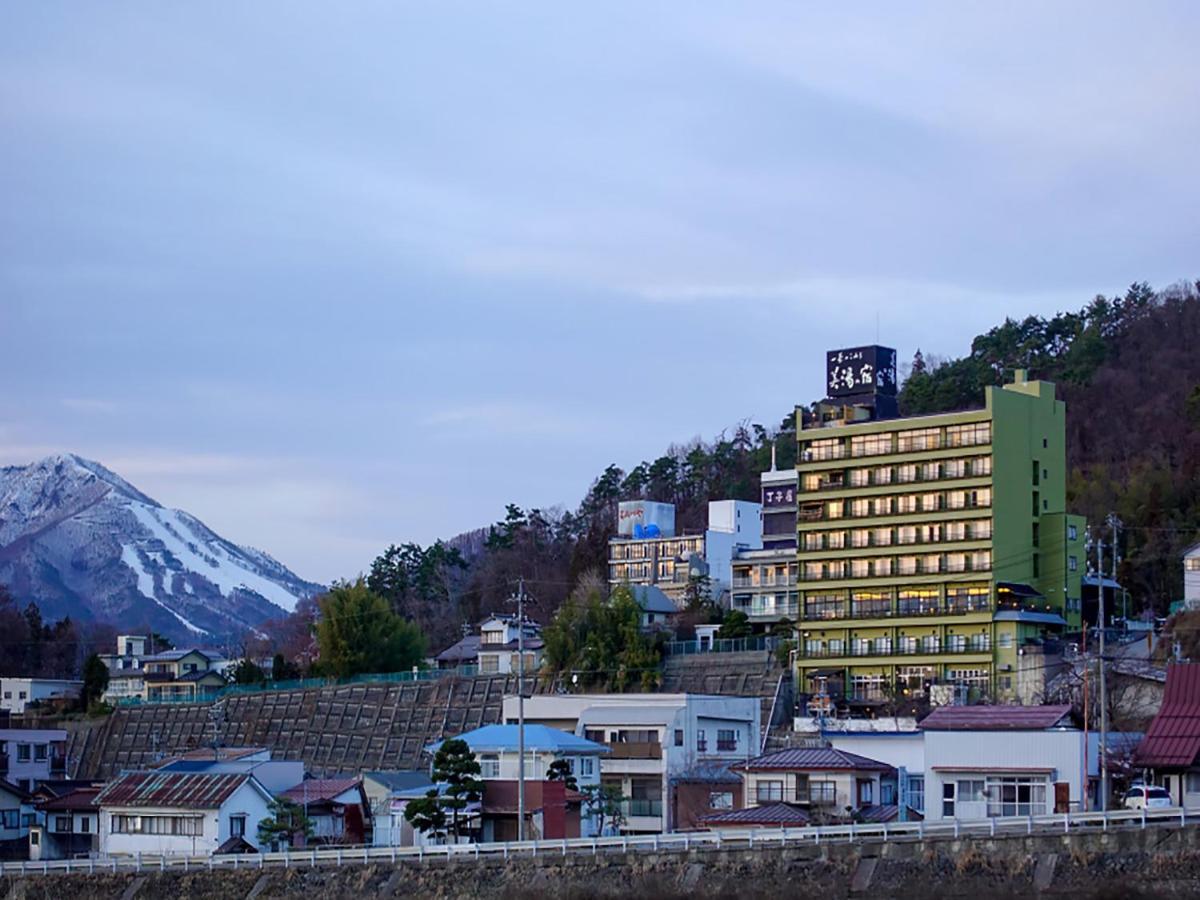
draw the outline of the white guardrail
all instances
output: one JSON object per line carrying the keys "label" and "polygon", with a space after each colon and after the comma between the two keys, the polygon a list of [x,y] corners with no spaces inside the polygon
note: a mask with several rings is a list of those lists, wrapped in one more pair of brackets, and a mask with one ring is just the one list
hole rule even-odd
{"label": "white guardrail", "polygon": [[769,828],[496,843],[403,847],[350,846],[253,854],[122,856],[67,860],[3,862],[0,866],[0,876],[33,876],[59,874],[257,869],[362,864],[385,861],[419,863],[523,857],[583,855],[632,852],[685,852],[695,850],[747,849],[895,840],[949,839],[1011,835],[1107,831],[1111,829],[1142,829],[1153,826],[1181,827],[1200,823],[1200,809],[1173,808],[1061,814],[962,821],[870,823],[792,828]]}

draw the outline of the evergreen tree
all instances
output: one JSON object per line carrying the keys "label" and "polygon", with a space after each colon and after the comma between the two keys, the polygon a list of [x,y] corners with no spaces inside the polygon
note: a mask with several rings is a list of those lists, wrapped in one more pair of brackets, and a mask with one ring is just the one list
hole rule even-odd
{"label": "evergreen tree", "polygon": [[470,803],[478,801],[482,796],[484,785],[480,777],[481,767],[466,742],[460,739],[450,739],[443,742],[435,753],[431,776],[435,783],[443,786],[443,792],[439,800],[440,805],[451,812],[450,834],[460,837],[459,815]]}
{"label": "evergreen tree", "polygon": [[316,628],[322,673],[336,677],[345,677],[365,673],[383,673],[409,670],[422,662],[426,651],[425,639],[418,628],[395,614],[383,599],[370,591],[362,578],[352,583],[344,582],[336,584],[320,601],[320,619]]}
{"label": "evergreen tree", "polygon": [[85,661],[82,672],[83,682],[81,693],[81,701],[85,710],[92,708],[98,703],[106,690],[109,682],[109,670],[97,654],[92,653]]}
{"label": "evergreen tree", "polygon": [[557,759],[550,763],[547,773],[547,780],[554,781],[561,781],[565,782],[566,789],[572,791],[577,791],[578,787],[576,779],[567,760],[563,759]]}
{"label": "evergreen tree", "polygon": [[294,846],[298,837],[311,838],[314,834],[314,826],[300,804],[282,797],[275,797],[268,806],[269,815],[259,822],[257,834],[260,845],[273,848]]}

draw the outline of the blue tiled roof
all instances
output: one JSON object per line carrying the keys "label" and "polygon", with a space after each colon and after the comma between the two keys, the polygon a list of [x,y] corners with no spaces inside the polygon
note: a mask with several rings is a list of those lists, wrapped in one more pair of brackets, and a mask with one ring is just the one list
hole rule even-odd
{"label": "blue tiled roof", "polygon": [[[607,753],[609,749],[603,745],[569,733],[538,724],[526,724],[524,742],[526,751],[545,751],[565,753]],[[458,736],[475,752],[488,751],[518,751],[518,725],[498,725],[485,726]],[[432,753],[442,745],[440,740],[425,748]]]}

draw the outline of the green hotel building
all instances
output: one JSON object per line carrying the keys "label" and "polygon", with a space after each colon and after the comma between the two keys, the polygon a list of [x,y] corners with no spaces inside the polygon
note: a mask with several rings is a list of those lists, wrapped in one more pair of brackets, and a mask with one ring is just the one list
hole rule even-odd
{"label": "green hotel building", "polygon": [[987,390],[983,409],[908,418],[885,418],[894,407],[894,350],[859,348],[892,354],[891,397],[877,395],[874,378],[865,403],[861,394],[826,399],[798,432],[798,689],[811,698],[871,701],[928,692],[936,685],[961,685],[972,700],[1041,702],[1031,684],[1038,684],[1046,640],[1080,628],[1081,580],[1085,566],[1083,518],[1066,513],[1065,408],[1050,382],[1031,381],[1018,369],[1013,383]]}

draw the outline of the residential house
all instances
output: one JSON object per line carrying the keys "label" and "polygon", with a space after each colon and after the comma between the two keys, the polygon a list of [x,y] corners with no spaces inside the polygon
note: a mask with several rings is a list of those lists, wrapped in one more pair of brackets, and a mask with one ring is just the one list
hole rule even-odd
{"label": "residential house", "polygon": [[420,836],[404,818],[404,811],[409,800],[424,796],[434,786],[427,771],[394,770],[363,772],[363,788],[369,806],[371,827],[371,844],[375,846],[415,846]]}
{"label": "residential house", "polygon": [[0,779],[0,857],[9,859],[24,858],[29,830],[36,820],[35,812],[30,794],[9,782]]}
{"label": "residential house", "polygon": [[342,778],[306,779],[282,792],[281,796],[302,806],[313,825],[313,842],[320,844],[365,844],[370,815],[370,810],[361,777],[344,777]]}
{"label": "residential house", "polygon": [[35,806],[42,823],[31,826],[29,837],[29,859],[36,860],[71,859],[93,857],[99,853],[99,809],[95,802],[102,786],[88,786],[40,801]]}
{"label": "residential house", "polygon": [[744,805],[743,780],[725,764],[715,764],[710,766],[698,765],[689,771],[673,776],[669,788],[670,808],[670,819],[674,824],[674,831],[700,830],[706,827],[705,818],[741,809]]}
{"label": "residential house", "polygon": [[900,820],[911,820],[925,812],[925,733],[918,728],[914,717],[898,717],[873,719],[839,719],[822,721],[818,736],[835,749],[880,761],[891,767],[895,774],[885,776],[881,781],[881,805],[896,806]]}
{"label": "residential house", "polygon": [[164,760],[154,766],[157,771],[174,772],[203,772],[217,774],[250,774],[273,795],[279,794],[302,781],[305,774],[303,761],[294,760],[273,760],[268,749],[255,747],[220,747],[216,748],[198,748]]}
{"label": "residential house", "polygon": [[774,803],[784,803],[801,807],[810,818],[839,819],[865,808],[880,805],[882,778],[894,774],[894,769],[886,763],[830,747],[787,749],[765,754],[731,767],[744,778],[744,793],[747,806],[762,806]]}
{"label": "residential house", "polygon": [[[536,723],[527,723],[524,729],[527,835],[544,837],[591,836],[596,833],[597,821],[591,810],[581,810],[583,794],[569,791],[560,797],[557,789],[545,787],[553,762],[566,760],[581,793],[600,785],[602,757],[610,751],[606,746],[572,733]],[[518,765],[520,736],[517,725],[488,725],[461,735],[479,763],[485,787],[482,802],[481,841],[515,840],[518,833],[518,816],[514,793],[519,777]],[[439,741],[426,749],[433,754],[442,745]],[[563,829],[574,831],[569,836]]]}
{"label": "residential house", "polygon": [[735,830],[770,828],[777,829],[804,827],[810,824],[810,815],[805,808],[781,802],[775,802],[756,806],[751,806],[724,812],[715,812],[703,818],[700,823],[706,828],[712,830],[730,829]]}
{"label": "residential house", "polygon": [[541,626],[527,617],[519,628],[516,615],[504,615],[492,614],[480,624],[480,640],[477,656],[480,674],[505,674],[521,670],[520,653],[524,656],[523,670],[528,674],[540,669],[544,644],[541,638]]}
{"label": "residential house", "polygon": [[1166,686],[1162,705],[1133,756],[1133,766],[1153,782],[1167,789],[1176,805],[1190,807],[1200,807],[1200,663],[1177,663],[1168,666]]}
{"label": "residential house", "polygon": [[474,633],[470,630],[470,626],[464,626],[465,633],[461,639],[439,653],[434,659],[434,663],[438,669],[456,669],[468,666],[475,666],[478,662],[478,652],[480,644],[480,635]]}
{"label": "residential house", "polygon": [[44,782],[63,778],[66,773],[66,750],[67,732],[60,729],[0,729],[0,777],[19,787],[22,791],[30,792]]}
{"label": "residential house", "polygon": [[1071,723],[1071,706],[981,706],[945,706],[934,710],[918,724],[924,734],[925,772],[925,819],[932,821],[955,818],[969,820],[1011,816],[1032,816],[1081,810],[1085,796],[1084,734]]}
{"label": "residential house", "polygon": [[209,854],[247,848],[258,848],[258,826],[270,813],[271,793],[251,775],[243,773],[232,774],[149,771],[138,771],[122,775],[105,786],[94,800],[99,810],[100,853],[106,856],[132,855]]}
{"label": "residential house", "polygon": [[82,690],[82,681],[73,679],[59,679],[24,677],[2,677],[0,681],[0,709],[13,714],[23,714],[29,704],[60,705],[77,701]]}
{"label": "residential house", "polygon": [[646,630],[667,626],[671,619],[677,615],[679,610],[675,604],[661,589],[654,585],[631,585],[631,591],[634,599],[641,611],[641,627]]}
{"label": "residential house", "polygon": [[154,655],[151,638],[145,635],[117,635],[115,653],[98,655],[109,671],[109,681],[102,698],[105,703],[116,704],[129,698],[145,699],[145,687],[143,661],[147,655]]}
{"label": "residential house", "polygon": [[[659,833],[692,826],[691,820],[677,824],[670,792],[691,772],[750,759],[759,751],[761,704],[760,698],[691,694],[572,694],[564,695],[536,695],[525,700],[526,721],[572,732],[609,748],[601,763],[601,783],[610,785],[626,798],[624,833]],[[503,702],[503,720],[510,724],[516,721],[517,697],[506,697]]]}
{"label": "residential house", "polygon": [[145,689],[145,700],[152,702],[189,702],[212,697],[229,683],[217,667],[224,662],[217,654],[197,649],[176,649],[145,657],[143,661]]}

